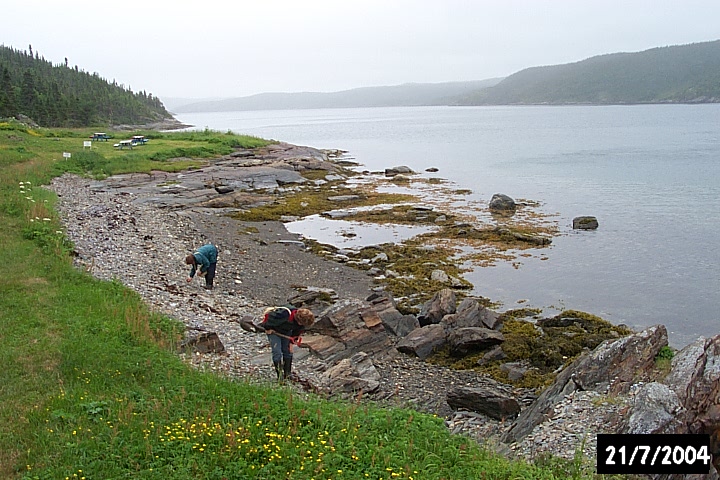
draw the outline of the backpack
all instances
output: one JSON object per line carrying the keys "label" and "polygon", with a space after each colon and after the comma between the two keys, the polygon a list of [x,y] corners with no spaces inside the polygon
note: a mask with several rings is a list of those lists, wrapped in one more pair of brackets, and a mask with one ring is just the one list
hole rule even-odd
{"label": "backpack", "polygon": [[282,306],[277,306],[273,307],[269,307],[264,310],[264,318],[263,323],[270,321],[272,323],[276,320],[282,320],[289,321],[291,317],[292,311],[290,308]]}

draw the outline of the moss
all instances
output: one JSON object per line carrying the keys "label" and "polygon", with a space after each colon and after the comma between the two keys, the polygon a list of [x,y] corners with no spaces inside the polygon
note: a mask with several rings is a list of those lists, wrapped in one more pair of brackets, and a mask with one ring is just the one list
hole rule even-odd
{"label": "moss", "polygon": [[413,225],[422,224],[428,224],[437,225],[440,218],[444,216],[443,224],[451,223],[455,217],[453,215],[431,210],[419,209],[412,205],[395,205],[390,208],[357,211],[344,219],[382,224],[392,223],[395,224],[409,224]]}
{"label": "moss", "polygon": [[507,356],[509,361],[513,361],[531,358],[540,346],[537,340],[541,336],[541,332],[532,323],[515,319],[507,319],[503,325],[502,331],[505,341],[502,345],[502,349]]}
{"label": "moss", "polygon": [[[554,379],[558,370],[567,365],[584,352],[595,348],[603,341],[627,335],[631,332],[623,327],[615,326],[596,316],[583,312],[569,311],[550,319],[538,321],[536,324],[517,317],[536,315],[538,311],[531,309],[522,309],[503,313],[500,318],[504,321],[502,331],[505,340],[501,347],[507,358],[502,361],[497,361],[481,366],[477,366],[477,360],[483,356],[485,352],[480,352],[461,359],[445,358],[441,355],[433,356],[431,360],[455,368],[469,368],[486,374],[499,381],[512,384],[519,387],[542,389],[550,384]],[[527,361],[531,367],[519,381],[511,382],[504,371],[500,367],[504,362]],[[557,325],[558,319],[563,319],[562,325]]]}
{"label": "moss", "polygon": [[[297,192],[278,196],[275,202],[231,215],[236,219],[244,221],[277,221],[283,216],[306,216],[321,213],[339,208],[349,208],[391,203],[402,203],[415,198],[408,195],[388,193],[379,193],[369,190],[364,191],[359,189],[341,188],[329,188],[317,187],[315,188],[304,188]],[[343,201],[341,204],[328,198],[346,195],[358,196],[358,199]]]}

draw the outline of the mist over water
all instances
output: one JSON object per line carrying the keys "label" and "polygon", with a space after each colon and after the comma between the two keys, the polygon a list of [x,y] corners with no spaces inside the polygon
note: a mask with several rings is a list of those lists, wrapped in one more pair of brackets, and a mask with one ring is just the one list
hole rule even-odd
{"label": "mist over water", "polygon": [[[667,325],[672,345],[681,347],[699,337],[720,334],[717,311],[720,304],[720,270],[718,250],[720,223],[713,219],[720,208],[720,105],[650,105],[646,106],[530,107],[428,107],[232,112],[179,115],[177,119],[204,129],[227,130],[321,148],[343,149],[370,171],[404,164],[420,172],[431,166],[439,168],[437,175],[473,191],[471,199],[487,202],[494,193],[541,202],[543,212],[556,214],[561,233],[543,253],[548,259],[522,257],[519,269],[508,262],[475,270],[465,276],[476,286],[474,293],[503,303],[502,310],[521,306],[543,308],[549,314],[559,309],[575,309],[597,314],[612,322],[638,328],[661,323]],[[572,217],[594,214],[601,225],[597,231],[572,231]]]}

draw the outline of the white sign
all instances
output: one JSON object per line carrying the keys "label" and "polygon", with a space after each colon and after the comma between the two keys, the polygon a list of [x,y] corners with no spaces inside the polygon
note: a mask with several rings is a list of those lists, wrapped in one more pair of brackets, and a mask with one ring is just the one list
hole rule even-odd
{"label": "white sign", "polygon": [[71,153],[67,152],[63,152],[63,157],[66,158],[71,158]]}
{"label": "white sign", "polygon": [[84,147],[91,147],[92,142],[90,141],[84,141],[83,146]]}

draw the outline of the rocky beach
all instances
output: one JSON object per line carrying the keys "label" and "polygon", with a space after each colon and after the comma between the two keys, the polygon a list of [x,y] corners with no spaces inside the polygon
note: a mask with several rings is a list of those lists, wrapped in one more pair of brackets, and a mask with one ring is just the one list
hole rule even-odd
{"label": "rocky beach", "polygon": [[[229,214],[269,202],[267,189],[289,189],[309,181],[299,173],[308,170],[323,172],[324,178],[344,176],[329,152],[283,144],[254,151],[242,151],[211,161],[205,168],[179,173],[126,174],[98,181],[69,175],[55,179],[50,187],[59,197],[58,208],[69,239],[75,245],[75,264],[100,279],[119,281],[136,291],[153,310],[179,320],[187,327],[183,357],[194,366],[234,378],[271,383],[274,378],[266,337],[243,330],[238,321],[248,317],[259,319],[264,307],[291,302],[311,305],[320,321],[303,342],[310,348],[297,348],[294,366],[298,379],[288,387],[352,401],[370,401],[385,405],[408,407],[443,417],[452,433],[468,435],[503,453],[532,459],[547,453],[573,460],[579,454],[589,466],[594,464],[597,433],[715,433],[720,423],[718,408],[718,370],[714,363],[720,356],[720,339],[701,339],[677,354],[666,371],[658,371],[655,361],[658,351],[667,345],[667,333],[661,325],[604,344],[582,356],[557,375],[557,380],[539,395],[537,390],[506,385],[473,370],[457,370],[425,362],[422,355],[401,352],[415,330],[424,330],[411,315],[402,315],[374,269],[361,270],[342,262],[313,253],[301,236],[289,233],[281,221],[239,221]],[[220,251],[214,290],[205,291],[199,278],[188,284],[184,256],[204,243],[215,243]],[[472,407],[477,404],[492,403],[493,410]],[[515,410],[497,406],[515,404]],[[215,337],[219,342],[201,343]]]}

